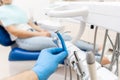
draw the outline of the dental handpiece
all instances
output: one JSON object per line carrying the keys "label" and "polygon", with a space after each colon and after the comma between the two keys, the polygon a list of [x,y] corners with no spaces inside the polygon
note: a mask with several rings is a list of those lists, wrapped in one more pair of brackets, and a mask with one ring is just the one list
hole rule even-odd
{"label": "dental handpiece", "polygon": [[63,50],[66,51],[67,51],[67,50],[64,39],[63,39],[62,35],[58,32],[56,32],[61,42]]}

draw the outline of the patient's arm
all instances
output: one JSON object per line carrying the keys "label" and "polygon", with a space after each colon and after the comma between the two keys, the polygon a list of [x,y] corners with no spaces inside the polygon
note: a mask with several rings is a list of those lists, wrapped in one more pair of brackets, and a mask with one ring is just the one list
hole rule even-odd
{"label": "patient's arm", "polygon": [[41,27],[35,24],[30,20],[29,19],[28,25],[29,25],[36,30],[40,32],[42,31],[46,31],[46,32],[48,31],[41,29],[43,28],[39,28]]}
{"label": "patient's arm", "polygon": [[33,32],[20,29],[17,28],[13,25],[9,25],[11,26],[6,26],[5,29],[10,33],[17,37],[22,38],[27,38],[37,36],[43,36],[50,37],[50,33],[42,31],[40,32],[35,31]]}
{"label": "patient's arm", "polygon": [[6,79],[2,79],[5,80],[38,80],[37,75],[32,71],[28,71],[21,73],[17,75],[10,77]]}

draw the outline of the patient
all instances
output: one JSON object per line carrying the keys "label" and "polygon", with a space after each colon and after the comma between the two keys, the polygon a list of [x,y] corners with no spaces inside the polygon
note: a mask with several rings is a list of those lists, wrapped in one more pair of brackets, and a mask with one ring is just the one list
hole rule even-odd
{"label": "patient", "polygon": [[[53,32],[50,32],[41,28],[39,28],[41,27],[36,25],[30,20],[28,20],[26,13],[18,7],[12,4],[12,0],[0,0],[0,24],[4,26],[4,27],[8,32],[10,34],[11,40],[16,41],[16,43],[18,46],[20,48],[31,51],[41,50],[45,48],[56,47],[57,47],[57,42],[56,44],[53,38],[58,36]],[[83,41],[79,41],[83,43],[78,44],[80,45],[75,45],[77,46],[81,49],[83,49],[83,48],[87,50],[88,50],[88,48],[92,49],[92,47],[88,47],[89,43],[88,45],[84,45],[84,42]],[[66,40],[68,39],[65,39],[66,37],[63,38]],[[86,47],[83,47],[84,46]]]}
{"label": "patient", "polygon": [[18,44],[18,47],[26,50],[30,50],[32,51],[37,50],[41,50],[45,48],[53,47],[57,47],[56,42],[55,44],[53,38],[57,36],[55,33],[51,32],[48,31],[40,28],[40,26],[35,25],[30,19],[29,21],[25,12],[18,7],[14,5],[12,5],[12,0],[0,0],[2,5],[1,7],[0,5],[0,22],[8,32],[10,35],[12,41],[14,41],[15,39],[17,46]]}

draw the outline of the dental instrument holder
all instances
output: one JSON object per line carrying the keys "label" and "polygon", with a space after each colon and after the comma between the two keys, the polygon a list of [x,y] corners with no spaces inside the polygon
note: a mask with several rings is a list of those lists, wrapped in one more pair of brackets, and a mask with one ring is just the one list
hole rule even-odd
{"label": "dental instrument holder", "polygon": [[71,43],[70,45],[67,45],[67,47],[69,54],[66,60],[67,61],[67,65],[72,67],[75,72],[77,75],[77,80],[88,80],[89,77],[87,69],[83,66],[85,66],[84,61],[85,63],[85,55],[81,57],[80,54],[86,54],[84,53],[83,53],[75,46]]}
{"label": "dental instrument holder", "polygon": [[77,51],[74,51],[74,55],[76,63],[75,61],[74,64],[76,64],[77,68],[77,72],[78,78],[80,75],[80,80],[84,80],[84,76],[86,75],[84,71],[83,70],[82,65],[83,67],[81,60],[80,62],[80,58],[78,56]]}
{"label": "dental instrument holder", "polygon": [[[80,78],[80,80],[86,80],[87,77],[86,76],[85,70],[84,70],[82,66],[83,66],[82,63],[82,62],[79,57],[77,51],[75,51],[73,52],[74,58],[75,60],[71,62],[68,60],[70,59],[66,59],[65,62],[68,62],[64,64],[71,65],[71,63],[74,67],[78,67],[75,69],[74,70],[76,71],[78,78],[78,80],[79,80],[79,76]],[[63,50],[67,51],[67,50],[64,40],[61,35],[57,30],[56,32],[61,42]],[[70,66],[70,68],[71,68],[71,67]],[[70,71],[71,73],[71,70]]]}

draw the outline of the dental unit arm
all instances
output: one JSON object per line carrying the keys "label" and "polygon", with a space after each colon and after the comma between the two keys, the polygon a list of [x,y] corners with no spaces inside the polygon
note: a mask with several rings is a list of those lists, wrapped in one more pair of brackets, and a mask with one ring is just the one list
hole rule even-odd
{"label": "dental unit arm", "polygon": [[56,10],[54,10],[49,11],[45,14],[51,17],[57,17],[55,18],[59,17],[57,18],[63,18],[64,17],[65,18],[79,16],[87,16],[88,12],[88,9],[86,7],[82,7],[81,9],[67,10],[65,10],[61,11],[63,10],[59,11],[59,9],[60,8],[55,8],[58,9],[58,10],[54,11]]}
{"label": "dental unit arm", "polygon": [[[67,59],[65,60],[65,64],[67,64],[67,65],[72,66],[78,75],[80,76],[81,80],[83,77],[85,79],[88,77],[88,75],[86,75],[86,72],[83,67],[82,60],[80,60],[80,57],[78,56],[78,52],[77,52],[79,49],[72,45],[74,45],[68,42],[65,43],[61,35],[59,32],[56,32],[59,38],[60,39],[61,45],[62,46],[63,50],[67,51],[68,52],[68,56]],[[83,58],[83,61],[85,59],[85,54]],[[73,49],[73,52],[72,49]],[[68,45],[67,45],[68,44]],[[75,51],[74,51],[75,50]],[[83,53],[84,54],[84,53]],[[76,68],[75,68],[76,67]]]}
{"label": "dental unit arm", "polygon": [[[47,9],[49,10],[45,13],[47,16],[59,18],[69,18],[78,16],[82,16],[82,18],[85,18],[88,14],[88,8],[86,7],[82,7],[79,9],[66,10],[68,9],[65,10],[62,9],[64,8],[65,9],[65,7],[63,6],[67,6],[65,5],[61,6],[60,6],[53,9]],[[75,37],[71,42],[74,43],[78,40],[79,40],[83,33],[84,32],[86,23],[82,21],[80,21],[80,29],[79,27],[78,33]]]}

